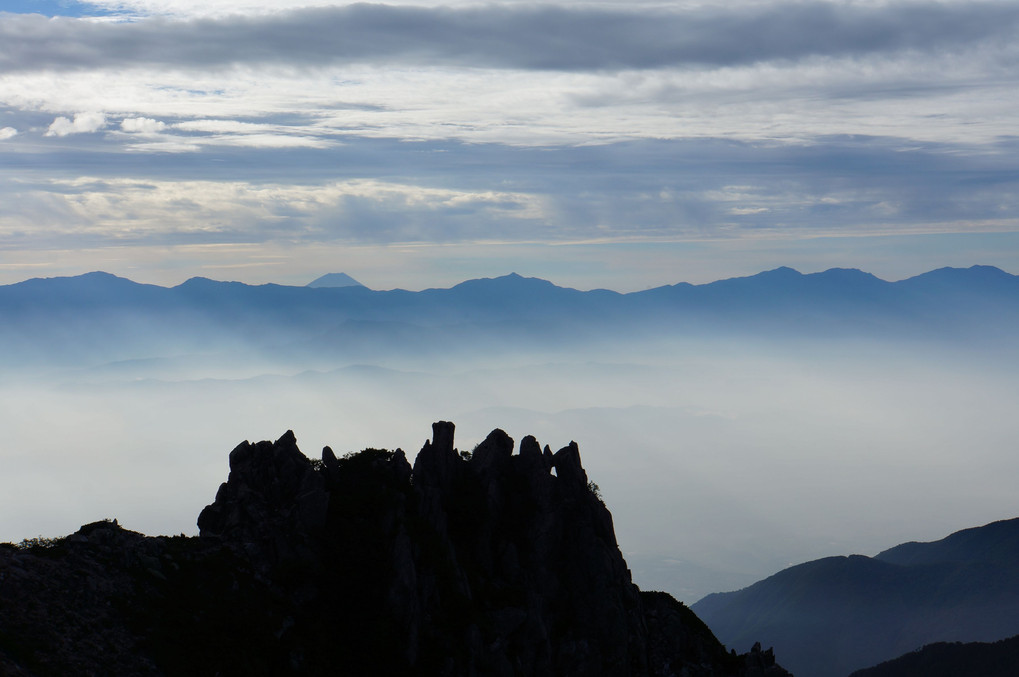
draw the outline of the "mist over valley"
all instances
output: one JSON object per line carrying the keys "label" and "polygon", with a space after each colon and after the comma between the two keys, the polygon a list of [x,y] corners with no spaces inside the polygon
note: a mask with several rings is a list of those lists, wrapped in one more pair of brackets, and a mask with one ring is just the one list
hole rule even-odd
{"label": "mist over valley", "polygon": [[291,428],[308,451],[328,445],[416,450],[430,421],[456,420],[460,448],[469,449],[497,426],[518,439],[530,433],[555,447],[577,440],[588,472],[612,511],[620,546],[641,588],[662,589],[691,604],[711,592],[738,589],[795,563],[831,555],[876,553],[905,540],[929,539],[1014,514],[1016,333],[1019,317],[1019,279],[996,268],[942,269],[900,282],[886,282],[859,271],[835,270],[805,276],[786,268],[705,285],[678,285],[629,294],[600,290],[583,292],[513,275],[418,292],[244,284],[195,279],[168,289],[97,273],[71,278],[37,279],[0,288],[0,344],[5,377],[0,393],[0,423],[4,432],[0,541],[69,533],[85,520],[112,517],[143,533],[194,533],[194,506],[204,504],[224,475],[223,451],[246,439],[274,439]]}

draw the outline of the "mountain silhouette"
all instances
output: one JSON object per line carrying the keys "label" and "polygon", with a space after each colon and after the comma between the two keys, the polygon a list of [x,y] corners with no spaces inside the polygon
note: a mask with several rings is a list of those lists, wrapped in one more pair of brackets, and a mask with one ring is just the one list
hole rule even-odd
{"label": "mountain silhouette", "polygon": [[54,359],[71,364],[95,364],[107,361],[158,357],[194,350],[225,350],[239,341],[299,360],[303,349],[325,345],[342,349],[346,335],[361,353],[371,347],[370,337],[357,337],[357,327],[380,322],[421,329],[425,341],[407,340],[375,348],[378,355],[394,350],[411,352],[443,345],[480,352],[506,350],[511,335],[534,346],[573,351],[591,342],[727,337],[784,344],[814,339],[894,339],[928,343],[963,342],[969,347],[1014,349],[1013,337],[1019,329],[1019,278],[994,268],[977,266],[967,269],[943,269],[898,282],[886,282],[858,270],[834,269],[805,276],[788,267],[702,285],[680,284],[626,294],[603,290],[580,291],[517,275],[466,281],[448,289],[372,291],[362,286],[328,287],[295,287],[271,284],[255,285],[195,278],[170,288],[139,284],[101,272],[66,278],[36,279],[0,287],[0,346],[5,362],[17,364]]}
{"label": "mountain silhouette", "polygon": [[314,280],[306,286],[313,288],[336,288],[354,286],[365,286],[344,272],[341,272],[339,273],[328,273]]}
{"label": "mountain silhouette", "polygon": [[919,675],[926,677],[1015,677],[1019,663],[1019,636],[991,643],[979,642],[964,643],[956,642],[940,642],[925,646],[921,649],[872,667],[854,672],[851,677],[915,677]]}
{"label": "mountain silhouette", "polygon": [[961,531],[934,543],[907,543],[885,551],[873,558],[857,555],[827,558],[794,566],[740,591],[710,595],[691,606],[725,643],[737,643],[750,636],[774,645],[791,671],[821,677],[841,677],[854,670],[879,663],[934,642],[994,641],[1019,634],[1019,517]]}
{"label": "mountain silhouette", "polygon": [[742,655],[727,650],[689,609],[665,593],[640,591],[633,583],[616,541],[611,515],[586,475],[575,442],[554,453],[528,436],[518,445],[498,428],[470,452],[455,449],[453,424],[439,421],[411,466],[402,450],[369,449],[338,458],[328,446],[314,463],[301,453],[290,430],[275,442],[241,443],[229,455],[230,475],[198,518],[199,537],[148,537],[123,529],[115,520],[90,523],[66,538],[0,545],[0,672],[5,675],[243,675],[247,677],[295,675],[516,675],[673,677],[789,677],[758,644]]}

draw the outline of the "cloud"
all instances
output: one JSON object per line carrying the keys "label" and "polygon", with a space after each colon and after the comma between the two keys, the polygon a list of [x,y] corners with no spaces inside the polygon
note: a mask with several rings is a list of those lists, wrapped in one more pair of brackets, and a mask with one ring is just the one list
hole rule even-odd
{"label": "cloud", "polygon": [[[502,191],[437,188],[373,180],[336,181],[320,184],[292,184],[242,181],[168,180],[84,177],[72,180],[54,180],[0,190],[0,243],[17,248],[31,241],[53,247],[62,242],[83,246],[286,242],[401,242],[494,240],[522,232],[533,232],[542,217],[542,196]],[[16,205],[9,215],[3,205]]]}
{"label": "cloud", "polygon": [[17,128],[9,127],[0,128],[0,141],[9,139],[13,137],[18,134]]}
{"label": "cloud", "polygon": [[817,57],[855,57],[911,51],[927,53],[969,50],[983,46],[1005,50],[1019,30],[1019,5],[994,1],[951,3],[924,1],[894,4],[790,2],[721,8],[709,4],[678,10],[573,8],[544,5],[445,7],[421,7],[366,4],[308,8],[262,16],[212,18],[183,21],[152,19],[118,23],[23,15],[9,16],[0,27],[0,71],[148,66],[191,68],[262,64],[314,67],[339,63],[392,63],[567,71],[649,69],[682,66],[728,66]]}
{"label": "cloud", "polygon": [[161,121],[150,118],[140,117],[134,118],[126,118],[121,121],[121,129],[126,132],[132,133],[149,134],[154,134],[162,131],[166,128],[166,124]]}
{"label": "cloud", "polygon": [[[683,62],[660,67],[621,47],[626,31],[597,40],[584,34],[582,25],[559,36],[564,56],[581,58],[585,40],[613,53],[634,68],[610,70],[577,66],[575,70],[525,69],[512,51],[550,56],[559,46],[540,25],[531,32],[498,25],[482,8],[340,7],[285,12],[266,16],[178,21],[148,19],[130,24],[95,25],[63,19],[71,34],[58,42],[75,52],[74,68],[109,62],[111,67],[86,71],[63,69],[0,72],[0,106],[68,116],[75,111],[104,111],[112,120],[141,117],[165,121],[167,138],[143,138],[113,133],[79,142],[130,145],[132,151],[193,149],[259,142],[263,148],[327,147],[351,135],[413,139],[455,138],[476,143],[496,142],[516,146],[611,142],[637,138],[723,138],[809,143],[821,136],[850,135],[897,137],[910,141],[989,145],[1015,132],[1013,109],[1019,102],[1019,40],[1000,39],[1016,26],[1005,19],[997,26],[987,18],[1019,4],[967,3],[971,22],[984,27],[950,35],[955,23],[945,18],[963,5],[948,3],[868,3],[742,4],[740,9],[678,7],[668,17],[737,25],[748,14],[771,17],[776,36],[753,38],[774,46],[770,61],[730,49],[734,64]],[[804,56],[779,51],[791,30],[777,16],[808,31],[810,13],[875,18],[871,43]],[[469,49],[478,36],[452,22],[447,40],[438,38],[437,19],[480,17],[502,31],[500,41]],[[580,17],[624,16],[638,23],[663,12],[644,7],[609,10],[602,6],[540,9]],[[714,37],[678,29],[660,40],[649,32],[647,44],[702,45],[709,59],[710,43],[735,40],[725,29]],[[351,25],[321,40],[312,15],[324,17],[322,24],[346,15]],[[535,7],[501,6],[488,8],[520,23],[537,16]],[[907,11],[931,40],[926,48],[896,13]],[[358,37],[345,35],[361,24],[380,39],[361,50]],[[430,22],[406,28],[396,21],[404,11],[421,13]],[[142,31],[136,51],[124,50],[116,45],[133,31]],[[10,117],[4,122],[23,130],[40,124]],[[251,124],[264,124],[273,138],[259,140]],[[217,28],[189,52],[202,26]],[[360,11],[376,13],[375,28],[358,18]],[[289,31],[300,38],[285,49],[279,41]],[[57,29],[37,16],[44,34]],[[265,39],[251,38],[252,27],[261,27]],[[95,29],[112,40],[85,38]],[[55,57],[47,51],[28,67]],[[10,46],[0,38],[0,58]],[[939,20],[925,20],[924,7]],[[346,62],[333,52],[349,51]],[[985,38],[964,39],[967,32]]]}
{"label": "cloud", "polygon": [[[213,3],[206,0],[89,0],[89,4],[108,12],[135,18],[156,16],[180,18],[223,17],[242,15],[265,15],[305,8],[357,4],[348,0],[217,0]],[[437,6],[467,6],[479,4],[474,0],[400,0],[398,4],[406,6],[432,7]],[[561,0],[556,4],[579,6],[599,4],[602,0]],[[639,5],[655,6],[657,0],[630,0],[626,4],[632,7]],[[491,0],[486,4],[499,4],[510,5],[520,0]],[[730,4],[741,2],[756,2],[760,0],[730,0]]]}
{"label": "cloud", "polygon": [[275,130],[278,126],[262,123],[256,123],[222,119],[201,119],[177,123],[174,127],[181,130],[191,132],[224,133],[262,133]]}
{"label": "cloud", "polygon": [[75,114],[73,121],[62,116],[55,118],[44,135],[62,137],[74,134],[85,133],[93,133],[106,126],[106,117],[103,113],[93,112]]}
{"label": "cloud", "polygon": [[[811,145],[757,144],[713,140],[647,141],[576,147],[509,148],[496,144],[402,142],[390,139],[351,139],[333,149],[304,148],[274,149],[222,144],[196,157],[170,145],[158,159],[140,152],[102,154],[85,169],[68,161],[64,144],[49,155],[37,151],[34,162],[88,171],[89,180],[57,181],[48,173],[7,172],[15,181],[0,181],[0,241],[10,249],[46,239],[105,244],[216,243],[256,242],[457,243],[695,242],[716,239],[745,241],[918,233],[975,233],[1019,230],[1019,189],[1014,152],[966,155],[938,146],[907,151],[888,141],[856,139],[827,139]],[[148,138],[155,144],[172,144],[173,137],[165,134]]]}
{"label": "cloud", "polygon": [[[804,4],[743,3],[740,10],[674,2],[672,12],[605,3],[571,9],[517,5],[430,8],[377,6],[335,7],[258,16],[180,21],[145,19],[128,25],[62,21],[34,23],[44,37],[64,27],[82,65],[117,64],[88,72],[60,68],[0,73],[0,104],[5,124],[23,131],[51,126],[51,135],[88,128],[76,111],[102,112],[110,131],[49,143],[27,133],[4,148],[31,155],[34,176],[98,176],[109,187],[51,186],[13,197],[0,186],[0,200],[8,203],[3,242],[24,245],[76,223],[70,240],[154,246],[161,242],[222,243],[271,241],[389,243],[621,243],[733,241],[922,233],[996,232],[1018,229],[1014,110],[1019,101],[1015,70],[1006,67],[1019,48],[999,38],[1013,29],[1005,3],[969,3],[959,36],[949,24],[962,4],[922,2],[890,3],[870,1]],[[643,58],[654,52],[628,46],[627,25],[642,26],[648,17],[661,17],[672,37],[647,32],[648,49],[672,40],[678,52],[703,49],[700,62]],[[537,18],[576,18],[557,46]],[[743,13],[771,21],[759,37],[738,38]],[[811,16],[816,26],[834,17],[831,50],[810,36]],[[599,41],[594,27],[609,16],[621,19],[618,32]],[[600,54],[648,68],[598,69]],[[676,23],[678,16],[714,29],[702,35]],[[460,199],[413,197],[418,190],[449,191]],[[323,39],[314,20],[336,29],[331,40]],[[0,57],[19,51],[0,39]],[[146,185],[111,183],[128,177]]]}
{"label": "cloud", "polygon": [[[172,126],[174,131],[181,131],[187,133],[186,137],[165,137],[164,141],[175,139],[192,144],[196,149],[211,146],[229,146],[268,149],[305,148],[326,148],[337,144],[334,140],[320,136],[323,130],[304,125],[290,125],[249,122],[225,119],[200,119],[176,123]],[[146,150],[146,145],[135,145],[134,150]]]}

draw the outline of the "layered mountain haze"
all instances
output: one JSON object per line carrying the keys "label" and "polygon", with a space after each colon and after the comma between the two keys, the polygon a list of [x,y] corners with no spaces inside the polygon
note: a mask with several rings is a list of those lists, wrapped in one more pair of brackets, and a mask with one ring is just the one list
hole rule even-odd
{"label": "layered mountain haze", "polygon": [[622,547],[637,582],[691,603],[712,592],[740,588],[797,562],[848,552],[876,552],[892,543],[930,537],[1014,514],[1017,422],[1014,416],[1019,320],[1019,278],[992,267],[941,270],[893,283],[853,269],[802,274],[788,268],[702,285],[679,284],[633,293],[565,288],[544,280],[511,275],[418,292],[347,287],[257,286],[195,278],[173,287],[144,285],[103,273],[35,280],[0,287],[0,427],[3,431],[0,540],[71,532],[86,514],[116,513],[129,527],[154,534],[191,530],[193,506],[216,487],[222,461],[202,450],[298,427],[313,446],[344,438],[354,450],[371,446],[414,448],[422,424],[454,418],[467,448],[499,425],[512,434],[577,439],[607,501],[613,504]]}

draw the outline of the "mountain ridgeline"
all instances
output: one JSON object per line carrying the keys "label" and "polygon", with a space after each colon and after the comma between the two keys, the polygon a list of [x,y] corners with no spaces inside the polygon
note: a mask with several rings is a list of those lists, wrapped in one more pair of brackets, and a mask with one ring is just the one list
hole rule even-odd
{"label": "mountain ridgeline", "polygon": [[198,518],[200,537],[144,537],[109,521],[88,524],[68,538],[0,546],[0,673],[15,676],[87,674],[147,675],[528,675],[781,677],[788,674],[758,645],[742,656],[726,649],[691,611],[665,593],[642,592],[634,585],[615,540],[612,518],[586,474],[575,442],[554,453],[527,436],[514,455],[514,441],[497,429],[471,452],[454,449],[452,423],[439,422],[411,467],[403,452],[371,449],[337,458],[327,446],[320,461],[308,461],[290,431],[275,442],[243,443],[230,452],[230,476]]}
{"label": "mountain ridgeline", "polygon": [[1019,636],[991,643],[981,642],[937,642],[876,666],[854,672],[850,677],[915,677],[919,675],[926,677],[1014,677],[1019,665]]}
{"label": "mountain ridgeline", "polygon": [[[737,644],[750,636],[773,645],[793,673],[825,677],[842,677],[856,670],[912,652],[924,645],[948,642],[991,642],[1019,635],[1019,517],[957,532],[932,543],[904,543],[870,558],[859,555],[827,558],[792,567],[740,591],[709,595],[692,606],[724,642]],[[1016,656],[1015,642],[988,646],[947,644],[929,647],[925,655],[911,655],[865,675],[999,674],[977,669],[986,662],[982,652],[992,656]],[[917,666],[942,660],[961,671],[930,672]],[[1014,672],[1017,664],[1014,659],[1008,664]]]}
{"label": "mountain ridgeline", "polygon": [[447,289],[374,291],[346,277],[325,277],[306,287],[257,286],[195,278],[171,288],[136,283],[101,272],[76,277],[37,279],[0,287],[0,345],[4,361],[12,364],[59,359],[73,365],[229,348],[240,341],[279,360],[328,355],[362,359],[402,350],[417,354],[491,352],[545,348],[573,349],[586,341],[752,334],[756,340],[826,337],[907,338],[930,341],[977,341],[982,345],[1009,345],[1019,325],[1019,278],[993,267],[977,266],[967,269],[940,269],[902,281],[887,282],[857,270],[836,269],[805,275],[788,268],[701,285],[680,284],[626,294],[603,290],[580,291],[513,274],[498,278],[471,280]]}

